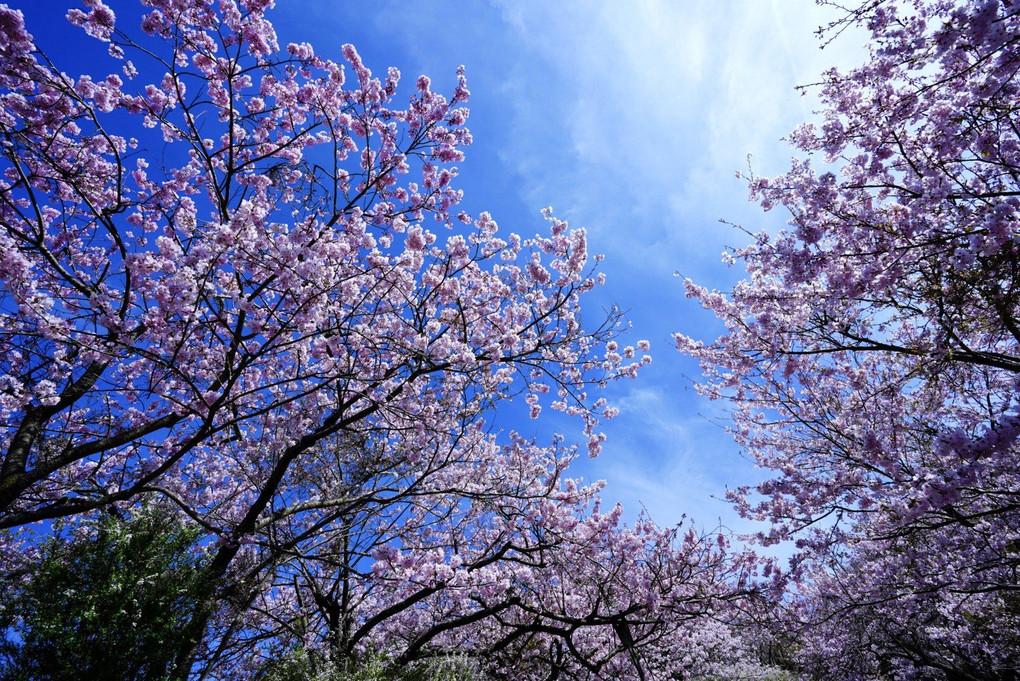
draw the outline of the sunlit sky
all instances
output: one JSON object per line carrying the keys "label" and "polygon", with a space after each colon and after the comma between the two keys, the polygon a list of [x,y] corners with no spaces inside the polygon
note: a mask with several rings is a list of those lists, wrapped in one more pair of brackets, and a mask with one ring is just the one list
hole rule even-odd
{"label": "sunlit sky", "polygon": [[[552,205],[557,216],[588,230],[590,250],[606,254],[607,284],[589,304],[586,319],[597,322],[603,306],[617,305],[627,313],[630,340],[649,339],[654,360],[639,379],[613,385],[609,397],[622,414],[604,426],[608,439],[600,459],[579,461],[574,474],[609,481],[603,499],[623,502],[631,519],[642,506],[660,524],[673,524],[685,514],[709,529],[720,523],[739,532],[753,528],[720,499],[726,488],[755,481],[763,474],[743,458],[723,429],[724,409],[697,396],[689,387],[699,367],[673,350],[669,335],[677,330],[709,341],[719,329],[711,315],[683,297],[681,275],[718,288],[728,288],[740,274],[720,263],[724,246],[744,244],[747,237],[720,218],[753,231],[781,228],[784,217],[777,213],[765,214],[747,202],[745,184],[734,175],[750,163],[756,175],[782,173],[792,153],[781,139],[800,122],[811,118],[816,101],[795,91],[795,85],[812,83],[827,66],[858,64],[863,57],[861,34],[846,35],[822,50],[813,31],[834,16],[809,0],[490,0],[279,0],[271,15],[282,43],[310,41],[320,54],[339,60],[340,45],[351,41],[376,74],[396,65],[410,88],[416,75],[429,74],[437,91],[452,91],[457,65],[465,64],[471,93],[469,126],[475,139],[458,178],[468,212],[490,211],[503,229],[529,235],[545,228],[539,209]],[[22,11],[40,47],[57,55],[57,66],[72,73],[67,38],[78,35],[57,25],[66,4],[57,0],[6,0]],[[541,437],[557,425],[540,420],[523,426]],[[117,13],[129,0],[106,0]]]}
{"label": "sunlit sky", "polygon": [[616,384],[611,393],[622,414],[604,426],[609,439],[598,461],[579,460],[577,470],[587,478],[606,478],[605,501],[621,500],[631,515],[644,506],[657,523],[676,523],[684,513],[708,528],[720,523],[740,532],[751,528],[720,498],[727,488],[759,479],[762,473],[743,457],[722,429],[723,407],[698,397],[689,387],[700,368],[671,349],[670,334],[677,331],[710,339],[719,328],[711,315],[683,296],[681,275],[724,289],[740,274],[720,263],[724,246],[744,244],[746,235],[719,222],[722,218],[752,231],[783,226],[782,214],[765,214],[747,201],[745,184],[734,175],[750,161],[756,174],[776,174],[786,169],[792,153],[781,139],[817,107],[817,102],[793,89],[815,81],[823,70],[837,64],[853,65],[863,58],[861,36],[849,35],[821,50],[814,31],[834,15],[808,0],[656,0],[600,1],[496,0],[492,2],[331,2],[286,0],[278,27],[285,36],[301,36],[321,49],[352,41],[376,72],[395,64],[407,78],[426,72],[438,87],[452,88],[454,69],[464,63],[472,93],[470,126],[475,140],[460,175],[469,211],[490,210],[503,228],[530,234],[543,228],[539,210],[549,204],[572,225],[587,227],[592,251],[604,253],[608,282],[588,314],[596,321],[602,306],[619,305],[632,325],[631,339],[650,339],[654,361],[637,380]]}

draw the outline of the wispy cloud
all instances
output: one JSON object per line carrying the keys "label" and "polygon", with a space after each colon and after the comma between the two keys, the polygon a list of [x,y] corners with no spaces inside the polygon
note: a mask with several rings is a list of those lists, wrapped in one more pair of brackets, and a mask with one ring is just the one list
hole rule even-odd
{"label": "wispy cloud", "polygon": [[772,173],[782,170],[789,153],[779,139],[807,114],[793,88],[842,56],[832,47],[822,54],[811,32],[826,19],[811,2],[762,3],[758,2],[677,3],[666,0],[645,0],[630,3],[513,1],[496,2],[530,50],[518,62],[509,97],[522,104],[515,109],[515,133],[503,154],[508,163],[519,163],[528,197],[539,204],[550,197],[567,199],[569,209],[597,233],[602,245],[621,259],[668,271],[687,253],[702,269],[706,254],[714,257],[724,233],[716,224],[717,218],[743,219],[751,214],[742,200],[742,187],[732,176],[750,153],[761,172]]}

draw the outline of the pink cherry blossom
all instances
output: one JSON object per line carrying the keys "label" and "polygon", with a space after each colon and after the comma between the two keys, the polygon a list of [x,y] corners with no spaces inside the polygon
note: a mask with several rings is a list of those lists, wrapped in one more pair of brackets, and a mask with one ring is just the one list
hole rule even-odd
{"label": "pink cherry blossom", "polygon": [[[673,678],[758,669],[752,641],[733,625],[738,610],[762,599],[757,558],[690,528],[659,528],[646,519],[626,527],[621,509],[601,510],[600,488],[570,477],[568,466],[582,451],[597,456],[605,439],[598,422],[617,413],[598,395],[609,380],[637,375],[635,351],[615,352],[620,315],[581,322],[582,303],[598,279],[586,232],[552,216],[532,238],[502,231],[490,214],[464,214],[455,166],[470,143],[465,69],[448,98],[422,76],[409,96],[398,94],[398,71],[377,79],[352,45],[342,45],[342,64],[298,42],[281,51],[266,13],[272,0],[147,0],[138,36],[98,0],[67,14],[86,36],[109,42],[128,81],[115,74],[67,76],[37,50],[20,13],[0,4],[0,521],[0,571],[6,577],[30,567],[45,525],[155,503],[199,526],[207,591],[176,652],[176,678],[264,678],[264,664],[290,649],[345,666],[382,654],[393,667],[463,653],[504,678]],[[515,397],[544,428],[549,406],[568,435],[547,435],[544,441],[495,428],[494,411]]]}
{"label": "pink cherry blossom", "polygon": [[775,613],[775,627],[796,641],[798,667],[815,678],[1012,678],[1020,661],[1020,640],[1015,633],[1018,529],[1018,374],[1020,370],[1018,231],[1020,160],[1020,13],[1006,0],[863,3],[829,30],[856,23],[871,32],[870,61],[854,70],[826,72],[820,85],[822,122],[797,129],[789,140],[802,154],[780,178],[748,178],[751,195],[766,210],[782,207],[790,214],[788,230],[760,237],[731,256],[747,268],[748,278],[725,294],[686,281],[687,292],[723,321],[728,332],[710,344],[677,334],[677,349],[700,360],[705,374],[699,390],[732,406],[733,433],[741,447],[776,476],[756,487],[735,489],[730,495],[743,514],[772,523],[758,539],[766,543],[792,539],[799,550],[793,562],[797,589]]}

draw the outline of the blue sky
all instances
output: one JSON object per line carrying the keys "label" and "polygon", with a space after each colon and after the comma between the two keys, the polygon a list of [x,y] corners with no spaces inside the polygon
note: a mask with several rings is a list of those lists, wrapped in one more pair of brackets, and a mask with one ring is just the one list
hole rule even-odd
{"label": "blue sky", "polygon": [[740,532],[750,529],[719,496],[730,487],[758,479],[762,473],[742,457],[716,420],[725,417],[719,406],[697,397],[685,376],[698,376],[698,366],[671,349],[670,334],[676,330],[710,339],[719,328],[711,315],[684,298],[679,274],[724,289],[740,274],[720,263],[724,246],[744,244],[744,234],[719,222],[722,218],[754,231],[782,226],[780,213],[766,214],[746,201],[746,188],[734,172],[746,168],[749,153],[756,174],[777,174],[788,167],[791,152],[781,138],[812,114],[818,103],[794,90],[795,85],[813,82],[826,67],[861,61],[863,38],[852,34],[821,50],[813,31],[832,16],[809,0],[631,0],[624,2],[523,0],[340,3],[277,1],[286,12],[276,26],[286,36],[303,36],[321,50],[350,40],[376,72],[395,64],[407,79],[423,72],[452,89],[454,68],[465,63],[472,93],[470,126],[475,140],[460,174],[469,211],[490,210],[503,228],[529,234],[541,228],[539,209],[550,204],[558,216],[588,229],[592,251],[606,253],[607,284],[595,306],[615,304],[628,312],[633,339],[650,339],[654,361],[638,380],[615,384],[611,393],[622,414],[604,426],[609,440],[599,460],[577,462],[580,474],[608,480],[605,500],[621,500],[632,514],[644,506],[658,523],[675,523],[685,514],[709,528],[720,522]]}
{"label": "blue sky", "polygon": [[[608,0],[375,0],[278,0],[272,19],[282,41],[311,42],[318,52],[338,60],[341,44],[351,41],[376,74],[396,65],[409,88],[418,74],[429,74],[437,90],[453,91],[456,66],[465,64],[472,96],[469,125],[475,140],[460,171],[468,212],[490,211],[504,229],[528,235],[545,228],[539,210],[551,204],[557,216],[588,229],[591,251],[604,253],[608,282],[590,306],[590,320],[597,321],[600,306],[616,305],[625,310],[633,328],[628,338],[651,340],[654,360],[638,380],[613,385],[611,398],[622,414],[604,427],[609,439],[599,460],[580,462],[575,474],[609,480],[604,499],[623,502],[632,516],[643,505],[658,523],[675,524],[684,513],[709,528],[720,522],[737,531],[751,530],[720,497],[726,487],[756,481],[762,474],[742,457],[715,419],[725,419],[720,406],[700,399],[689,387],[699,368],[672,349],[669,334],[678,331],[710,340],[718,329],[711,315],[684,298],[679,274],[724,289],[740,275],[719,262],[724,246],[744,244],[746,236],[718,220],[732,221],[752,231],[778,228],[784,219],[747,203],[745,186],[733,173],[746,167],[748,153],[756,174],[782,173],[792,155],[781,138],[811,114],[815,101],[793,90],[795,85],[813,82],[825,67],[862,61],[861,36],[849,34],[821,51],[813,31],[832,16],[809,0],[632,0],[612,2]],[[42,47],[52,50],[73,34],[51,21],[63,13],[59,0],[7,0],[9,5],[26,11],[28,27]],[[127,0],[106,0],[120,15]]]}

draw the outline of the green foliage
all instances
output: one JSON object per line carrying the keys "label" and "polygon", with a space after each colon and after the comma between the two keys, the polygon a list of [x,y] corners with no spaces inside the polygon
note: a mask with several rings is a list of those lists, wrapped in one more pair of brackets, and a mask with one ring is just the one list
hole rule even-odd
{"label": "green foliage", "polygon": [[197,538],[197,530],[182,525],[180,521],[155,511],[141,510],[131,519],[109,516],[92,522],[86,537],[50,540],[36,569],[20,581],[5,585],[0,604],[0,681],[49,681],[86,679],[117,681],[167,679],[183,627],[191,617],[202,591],[200,566],[192,548]]}
{"label": "green foliage", "polygon": [[432,660],[401,669],[398,676],[392,677],[396,681],[476,681],[484,678],[475,661],[467,656],[450,656]]}
{"label": "green foliage", "polygon": [[378,657],[352,664],[336,664],[303,650],[296,650],[289,655],[274,661],[265,667],[258,677],[259,681],[479,681],[485,678],[475,661],[468,657],[459,655],[444,657],[400,667],[390,664],[386,658]]}

